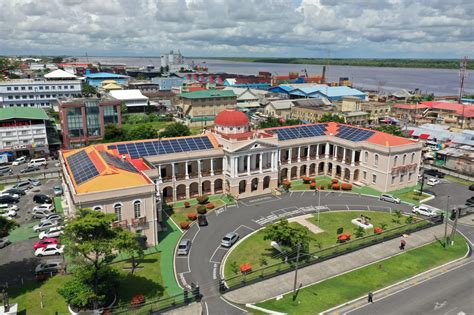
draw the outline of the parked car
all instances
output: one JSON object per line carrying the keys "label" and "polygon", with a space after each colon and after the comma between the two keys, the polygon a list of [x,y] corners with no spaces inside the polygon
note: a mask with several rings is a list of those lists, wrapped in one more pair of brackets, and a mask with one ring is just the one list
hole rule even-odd
{"label": "parked car", "polygon": [[66,268],[63,265],[63,260],[59,259],[51,259],[39,264],[35,267],[35,273],[36,275],[41,274],[57,274],[58,272]]}
{"label": "parked car", "polygon": [[179,255],[188,255],[189,252],[191,247],[191,240],[187,239],[182,239],[179,243],[177,253]]}
{"label": "parked car", "polygon": [[21,170],[20,169],[20,173],[27,173],[37,171],[38,171],[41,169],[37,166],[27,166],[27,167]]}
{"label": "parked car", "polygon": [[30,182],[28,181],[21,181],[19,182],[12,187],[15,189],[17,189],[25,191],[31,188],[32,186]]}
{"label": "parked car", "polygon": [[395,198],[394,196],[387,194],[383,194],[380,196],[380,200],[399,204],[401,203],[401,200],[399,198]]}
{"label": "parked car", "polygon": [[32,166],[36,167],[40,168],[39,167],[47,165],[47,162],[45,158],[39,158],[37,159],[32,159],[28,164],[28,166]]}
{"label": "parked car", "polygon": [[4,195],[0,196],[0,204],[9,204],[18,203],[19,201],[20,200],[9,195]]}
{"label": "parked car", "polygon": [[0,216],[7,218],[8,217],[12,218],[16,216],[17,214],[17,212],[12,210],[0,210]]}
{"label": "parked car", "polygon": [[40,186],[41,184],[39,180],[35,178],[29,178],[28,181],[34,186]]}
{"label": "parked car", "polygon": [[35,219],[42,219],[47,217],[53,213],[47,210],[40,210],[33,212],[32,218]]}
{"label": "parked car", "polygon": [[59,225],[59,222],[57,221],[45,221],[47,222],[42,222],[38,224],[33,227],[34,232],[39,232],[47,230],[51,228],[51,227],[55,227]]}
{"label": "parked car", "polygon": [[63,195],[63,191],[61,186],[58,185],[53,187],[53,191],[55,196],[59,196]]}
{"label": "parked car", "polygon": [[55,255],[61,255],[64,251],[64,245],[55,244],[51,244],[44,248],[39,248],[36,250],[35,251],[35,256],[39,257]]}
{"label": "parked car", "polygon": [[54,208],[53,204],[42,204],[37,206],[36,205],[33,209],[33,213],[34,212],[42,210],[46,210],[50,212],[54,212]]}
{"label": "parked car", "polygon": [[223,238],[221,242],[221,246],[226,247],[230,247],[239,239],[239,235],[238,234],[234,232],[229,232],[231,233],[227,233]]}
{"label": "parked car", "polygon": [[42,218],[40,222],[53,221],[55,221],[62,222],[63,220],[62,216],[58,214],[52,213],[48,215],[47,216]]}
{"label": "parked car", "polygon": [[37,194],[33,196],[33,201],[40,204],[52,204],[52,200],[49,196],[42,194]]}
{"label": "parked car", "polygon": [[421,206],[414,206],[412,210],[412,212],[418,215],[421,215],[431,217],[437,216],[438,214],[435,210],[429,207],[424,205],[419,205]]}
{"label": "parked car", "polygon": [[11,168],[8,166],[0,166],[0,174],[4,174],[9,173],[11,172]]}
{"label": "parked car", "polygon": [[469,190],[474,191],[474,184],[469,186]]}
{"label": "parked car", "polygon": [[18,206],[14,205],[4,204],[0,204],[0,211],[8,211],[12,210],[17,212],[18,210]]}
{"label": "parked car", "polygon": [[207,226],[208,224],[208,223],[207,219],[205,215],[199,215],[198,218],[198,225],[201,226]]}
{"label": "parked car", "polygon": [[56,238],[44,238],[44,239],[37,241],[34,246],[34,250],[36,250],[39,248],[43,248],[49,246],[47,245],[55,244],[59,244],[59,240]]}
{"label": "parked car", "polygon": [[435,178],[429,178],[427,182],[427,185],[434,186],[440,183],[439,179]]}
{"label": "parked car", "polygon": [[4,190],[2,193],[16,194],[20,196],[24,195],[27,193],[24,190],[15,188],[11,188]]}
{"label": "parked car", "polygon": [[63,234],[62,227],[62,226],[51,227],[48,231],[44,231],[39,234],[39,239],[50,238],[56,238]]}
{"label": "parked car", "polygon": [[10,193],[0,193],[0,197],[3,196],[10,196],[16,199],[20,199],[20,196],[18,194]]}
{"label": "parked car", "polygon": [[474,196],[466,200],[465,205],[470,206],[474,206]]}
{"label": "parked car", "polygon": [[22,156],[18,158],[13,161],[12,164],[14,166],[16,166],[26,163],[26,156]]}
{"label": "parked car", "polygon": [[439,178],[444,178],[445,176],[445,174],[435,169],[428,169],[424,171],[424,175],[427,175]]}
{"label": "parked car", "polygon": [[9,237],[2,237],[4,238],[0,238],[0,248],[3,248],[12,243],[10,241],[8,238]]}

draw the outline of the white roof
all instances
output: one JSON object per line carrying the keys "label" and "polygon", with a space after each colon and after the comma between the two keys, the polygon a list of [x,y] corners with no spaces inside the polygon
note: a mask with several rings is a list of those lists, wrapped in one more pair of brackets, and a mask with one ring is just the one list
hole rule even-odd
{"label": "white roof", "polygon": [[148,100],[148,97],[144,96],[139,89],[131,89],[129,90],[114,90],[110,91],[110,95],[115,98],[121,101],[132,100]]}
{"label": "white roof", "polygon": [[292,102],[292,100],[280,100],[276,101],[273,101],[269,104],[271,105],[277,110],[282,110],[289,109],[294,106]]}
{"label": "white roof", "polygon": [[76,75],[70,73],[66,71],[59,69],[58,69],[44,75],[44,78],[51,79],[65,78],[69,79],[73,79],[77,78]]}

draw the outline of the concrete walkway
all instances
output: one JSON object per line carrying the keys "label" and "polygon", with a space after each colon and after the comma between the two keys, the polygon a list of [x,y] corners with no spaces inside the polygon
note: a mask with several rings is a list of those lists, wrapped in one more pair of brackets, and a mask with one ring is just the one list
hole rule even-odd
{"label": "concrete walkway", "polygon": [[312,218],[315,216],[312,214],[306,214],[308,215],[304,215],[293,218],[291,218],[287,221],[292,222],[296,222],[303,226],[307,227],[311,232],[315,234],[324,232],[323,230],[314,224],[307,220],[307,219]]}
{"label": "concrete walkway", "polygon": [[[298,271],[298,285],[307,286],[326,279],[378,261],[400,253],[399,247],[401,238],[391,240],[331,259],[303,268]],[[293,290],[294,273],[291,272],[226,293],[224,297],[228,300],[236,304],[257,303],[289,292]],[[434,227],[414,233],[404,238],[406,242],[406,249],[418,247],[433,242],[436,238],[442,238],[444,234],[444,225],[439,225]]]}
{"label": "concrete walkway", "polygon": [[200,302],[195,302],[188,305],[162,313],[160,314],[173,315],[201,315],[203,310],[202,305]]}

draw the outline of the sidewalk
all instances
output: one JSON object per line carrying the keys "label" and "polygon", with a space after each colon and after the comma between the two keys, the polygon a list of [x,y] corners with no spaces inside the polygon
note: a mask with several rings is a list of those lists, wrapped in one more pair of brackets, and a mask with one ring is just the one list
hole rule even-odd
{"label": "sidewalk", "polygon": [[[336,275],[364,266],[400,253],[399,247],[401,237],[391,240],[331,259],[303,268],[298,271],[298,285],[307,286]],[[285,274],[238,289],[224,294],[225,299],[237,304],[256,303],[290,292],[293,288],[294,276],[293,271]],[[418,247],[434,241],[435,237],[442,238],[444,234],[444,225],[443,224],[414,233],[405,238],[406,242],[406,249]]]}
{"label": "sidewalk", "polygon": [[178,308],[162,313],[162,314],[171,315],[201,315],[202,313],[202,304],[199,302],[195,302],[188,305]]}

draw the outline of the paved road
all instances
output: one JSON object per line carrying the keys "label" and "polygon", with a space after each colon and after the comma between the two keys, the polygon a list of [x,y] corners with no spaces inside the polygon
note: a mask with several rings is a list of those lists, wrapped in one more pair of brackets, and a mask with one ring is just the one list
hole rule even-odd
{"label": "paved road", "polygon": [[[185,287],[195,283],[200,285],[203,296],[204,307],[209,314],[242,314],[244,311],[222,300],[218,291],[218,281],[221,262],[228,249],[220,248],[220,241],[225,234],[232,231],[238,232],[241,238],[268,223],[270,218],[274,220],[283,215],[290,216],[302,215],[306,211],[311,212],[318,203],[318,196],[314,191],[293,193],[279,197],[268,195],[247,199],[240,201],[238,207],[229,208],[225,211],[215,211],[208,216],[209,226],[199,228],[196,224],[182,237],[192,239],[193,243],[189,257],[175,257],[176,271],[180,284]],[[363,210],[390,211],[390,209],[401,209],[405,211],[410,211],[411,207],[406,205],[397,205],[380,201],[375,198],[339,193],[321,192],[321,205],[325,205],[332,210],[345,210],[352,209]]]}
{"label": "paved road", "polygon": [[[469,197],[474,196],[474,193],[468,189],[468,187],[455,182],[451,182],[445,179],[441,179],[441,183],[431,187],[432,186],[425,185],[424,190],[435,194],[436,198],[427,202],[430,205],[444,210],[448,204],[449,209],[455,208],[460,206],[464,207],[465,202]],[[449,204],[447,203],[448,199],[449,195]]]}

